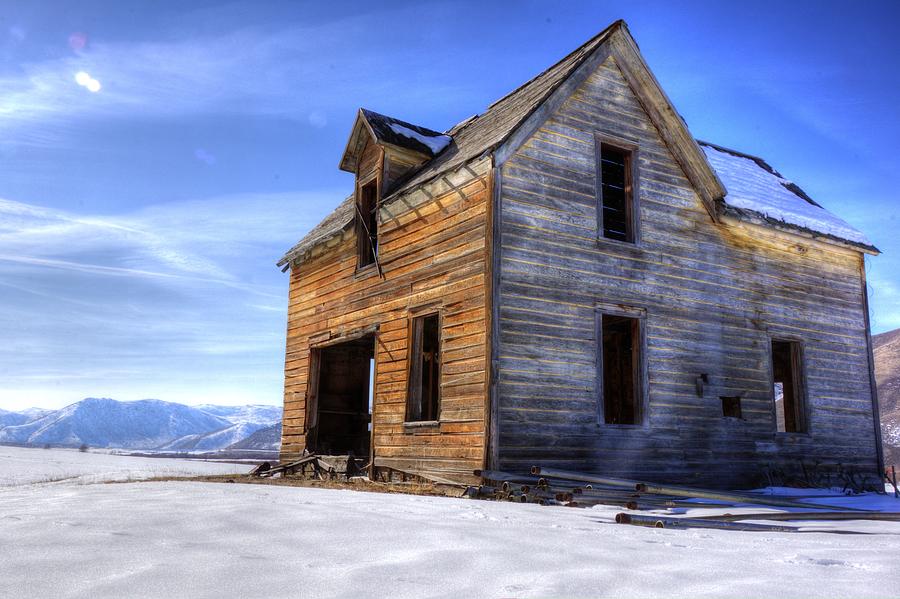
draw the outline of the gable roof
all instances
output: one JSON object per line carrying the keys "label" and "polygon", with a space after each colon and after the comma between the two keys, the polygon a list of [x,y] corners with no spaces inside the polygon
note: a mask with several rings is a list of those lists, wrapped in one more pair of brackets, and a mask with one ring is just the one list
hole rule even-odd
{"label": "gable roof", "polygon": [[[719,218],[716,203],[726,198],[726,186],[719,178],[719,169],[710,164],[707,148],[715,147],[708,144],[701,148],[645,63],[623,20],[618,20],[543,72],[489,106],[485,112],[462,121],[443,134],[361,108],[341,164],[343,170],[353,163],[352,144],[360,151],[361,125],[365,125],[375,138],[412,150],[413,139],[422,135],[429,139],[450,138],[444,148],[429,148],[432,158],[395,183],[386,191],[383,201],[422,185],[477,158],[498,150],[502,152],[517,141],[513,134],[541,115],[536,113],[543,104],[562,92],[561,86],[608,41],[609,52],[636,93],[686,175],[695,187],[713,220]],[[347,227],[353,220],[352,198],[348,198],[283,256],[277,265],[285,269],[314,246]],[[871,248],[870,244],[841,238],[841,240]],[[725,168],[729,174],[741,179],[742,175]],[[812,202],[800,189],[801,198]],[[408,129],[400,135],[396,127]]]}
{"label": "gable roof", "polygon": [[705,142],[699,142],[709,161],[729,190],[724,200],[724,213],[746,219],[763,221],[770,224],[853,245],[869,252],[878,253],[877,249],[865,235],[834,214],[826,210],[813,200],[798,186],[785,178],[761,158]]}
{"label": "gable roof", "polygon": [[484,113],[465,120],[446,132],[453,140],[445,151],[389,191],[389,195],[396,195],[426,182],[445,172],[456,169],[469,161],[494,149],[507,139],[512,132],[546,100],[549,95],[564,81],[616,30],[624,25],[624,21],[618,20],[559,61],[532,79],[490,105]]}

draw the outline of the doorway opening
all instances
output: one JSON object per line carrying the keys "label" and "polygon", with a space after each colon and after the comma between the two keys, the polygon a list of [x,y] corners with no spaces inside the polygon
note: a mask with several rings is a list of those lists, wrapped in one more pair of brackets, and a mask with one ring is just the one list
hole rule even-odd
{"label": "doorway opening", "polygon": [[356,339],[312,350],[309,390],[307,401],[307,448],[310,452],[322,455],[352,455],[358,457],[370,457],[371,439],[371,421],[373,394],[375,335],[368,335]]}

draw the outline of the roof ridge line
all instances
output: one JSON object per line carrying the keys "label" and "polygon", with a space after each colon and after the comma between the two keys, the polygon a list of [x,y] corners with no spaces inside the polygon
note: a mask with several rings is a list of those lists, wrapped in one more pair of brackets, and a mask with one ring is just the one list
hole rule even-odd
{"label": "roof ridge line", "polygon": [[588,40],[542,71],[538,74],[495,101],[488,105],[487,110],[489,110],[527,86],[564,62],[577,53],[603,36],[607,35],[617,28],[625,25],[624,19],[618,19]]}

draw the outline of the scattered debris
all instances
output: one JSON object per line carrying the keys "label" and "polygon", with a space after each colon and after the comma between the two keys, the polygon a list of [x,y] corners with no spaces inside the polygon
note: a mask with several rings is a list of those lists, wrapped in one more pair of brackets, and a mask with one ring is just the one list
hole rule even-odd
{"label": "scattered debris", "polygon": [[[471,498],[574,507],[591,507],[597,505],[619,506],[632,511],[669,511],[665,514],[640,514],[618,513],[616,523],[661,528],[708,528],[749,531],[802,531],[796,526],[753,523],[762,520],[791,522],[853,520],[900,521],[900,512],[883,512],[845,507],[838,507],[798,500],[807,497],[837,497],[845,495],[811,495],[797,496],[711,490],[670,485],[659,485],[637,481],[535,466],[531,469],[532,477],[492,470],[475,470],[474,475],[482,479],[483,485],[468,487],[464,495]],[[690,516],[672,512],[672,508],[730,508],[749,505],[772,507],[773,512],[729,513],[714,515]],[[775,511],[777,509],[805,510],[801,512]]]}
{"label": "scattered debris", "polygon": [[320,480],[348,479],[365,473],[368,467],[361,458],[356,458],[352,455],[344,456],[322,456],[311,454],[298,460],[273,466],[267,462],[262,463],[249,474],[260,477],[268,477],[294,475],[299,475]]}

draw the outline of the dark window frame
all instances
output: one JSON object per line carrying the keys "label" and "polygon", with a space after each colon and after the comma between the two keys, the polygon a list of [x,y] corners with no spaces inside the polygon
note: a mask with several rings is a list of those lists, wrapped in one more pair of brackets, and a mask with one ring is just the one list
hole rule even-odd
{"label": "dark window frame", "polygon": [[[442,380],[443,362],[442,358],[443,346],[443,314],[440,308],[433,306],[430,306],[410,311],[408,328],[407,373],[407,388],[404,424],[408,426],[425,426],[438,425],[440,421],[441,410]],[[425,318],[435,317],[437,321],[437,351],[438,359],[436,395],[434,399],[433,413],[431,418],[423,418],[421,376],[421,361],[419,357],[421,349]]]}
{"label": "dark window frame", "polygon": [[[596,131],[594,137],[595,142],[596,204],[596,211],[597,241],[603,243],[615,243],[633,245],[639,245],[641,240],[640,231],[640,196],[639,147],[636,142]],[[626,225],[628,229],[628,240],[623,240],[607,237],[604,233],[602,159],[604,145],[626,155],[625,181],[626,207]]]}
{"label": "dark window frame", "polygon": [[[647,350],[647,329],[646,322],[647,312],[645,308],[611,303],[597,303],[595,307],[595,321],[594,325],[596,353],[595,360],[595,395],[597,399],[597,424],[602,427],[634,429],[648,427],[649,384]],[[604,393],[603,315],[622,317],[633,319],[637,328],[637,339],[633,349],[636,353],[633,364],[634,378],[634,408],[635,414],[634,423],[606,423],[606,403]]]}
{"label": "dark window frame", "polygon": [[[380,200],[380,177],[376,174],[358,181],[356,194],[354,200],[355,204],[354,219],[354,227],[356,235],[356,271],[366,271],[377,266],[378,242],[379,229],[378,224],[378,211]],[[370,188],[373,190],[372,204],[372,220],[364,227],[359,215],[365,215],[367,210],[363,203],[365,190]],[[375,235],[370,237],[367,232],[374,221]]]}
{"label": "dark window frame", "polygon": [[[768,337],[768,358],[772,416],[776,435],[809,435],[810,431],[809,404],[808,388],[805,363],[805,345],[802,339],[786,335],[773,334]],[[795,426],[795,430],[778,431],[778,408],[775,402],[776,398],[775,391],[775,360],[774,343],[783,343],[790,344],[791,358],[791,365],[794,382],[794,397],[795,405],[793,411]]]}

